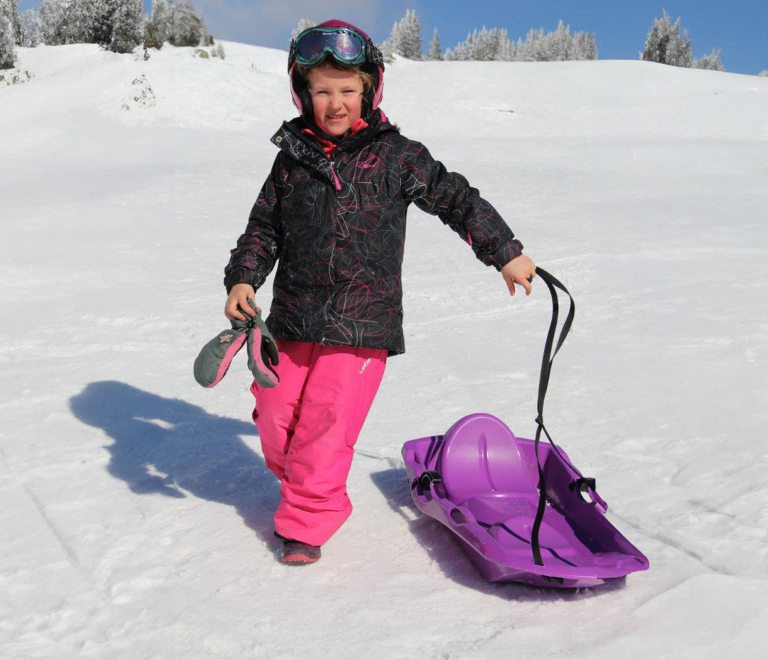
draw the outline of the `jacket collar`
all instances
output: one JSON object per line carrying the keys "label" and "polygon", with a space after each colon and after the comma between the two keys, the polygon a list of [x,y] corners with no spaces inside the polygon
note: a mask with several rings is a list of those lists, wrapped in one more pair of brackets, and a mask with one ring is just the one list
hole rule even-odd
{"label": "jacket collar", "polygon": [[369,126],[367,122],[362,118],[358,118],[344,135],[336,137],[326,133],[314,125],[308,125],[300,130],[304,133],[312,137],[320,143],[327,158],[332,158],[333,153],[342,141],[351,136],[363,130]]}
{"label": "jacket collar", "polygon": [[[332,167],[332,162],[327,156],[322,144],[313,136],[307,134],[302,131],[307,125],[300,116],[292,120],[284,122],[280,128],[271,138],[271,142],[296,160],[316,169],[333,183],[335,179]],[[354,151],[362,147],[379,134],[397,130],[387,119],[383,112],[377,110],[367,121],[367,126],[356,132],[351,132],[340,140],[332,151],[336,154],[343,152]]]}

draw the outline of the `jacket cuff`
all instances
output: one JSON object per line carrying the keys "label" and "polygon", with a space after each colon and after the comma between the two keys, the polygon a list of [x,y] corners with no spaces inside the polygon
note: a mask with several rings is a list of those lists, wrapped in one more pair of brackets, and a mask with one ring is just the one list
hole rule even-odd
{"label": "jacket cuff", "polygon": [[510,261],[515,258],[522,255],[523,247],[522,243],[516,238],[505,244],[491,255],[491,264],[499,271]]}
{"label": "jacket cuff", "polygon": [[227,294],[229,294],[235,285],[243,283],[250,284],[256,290],[262,285],[265,278],[259,278],[257,272],[249,269],[240,267],[232,269],[224,278],[224,284],[226,288]]}

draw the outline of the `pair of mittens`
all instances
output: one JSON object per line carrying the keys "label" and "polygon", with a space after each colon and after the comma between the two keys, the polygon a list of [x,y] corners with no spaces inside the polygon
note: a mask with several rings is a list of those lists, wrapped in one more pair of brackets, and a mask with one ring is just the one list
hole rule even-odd
{"label": "pair of mittens", "polygon": [[246,320],[232,319],[230,329],[221,332],[203,347],[194,363],[194,377],[202,387],[211,388],[217,385],[226,374],[235,355],[247,344],[248,366],[260,387],[270,388],[279,385],[279,377],[272,366],[279,363],[279,355],[275,341],[261,317],[261,312],[257,309],[253,300],[249,299],[249,304],[256,313],[255,317],[244,313]]}

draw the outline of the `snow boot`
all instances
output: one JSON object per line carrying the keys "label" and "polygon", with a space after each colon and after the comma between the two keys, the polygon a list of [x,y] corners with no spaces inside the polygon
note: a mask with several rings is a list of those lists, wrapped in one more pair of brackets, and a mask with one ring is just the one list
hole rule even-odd
{"label": "snow boot", "polygon": [[278,558],[281,563],[291,566],[301,566],[317,562],[321,557],[321,547],[312,545],[299,541],[286,538],[275,532],[275,536],[281,540],[282,544],[278,552]]}

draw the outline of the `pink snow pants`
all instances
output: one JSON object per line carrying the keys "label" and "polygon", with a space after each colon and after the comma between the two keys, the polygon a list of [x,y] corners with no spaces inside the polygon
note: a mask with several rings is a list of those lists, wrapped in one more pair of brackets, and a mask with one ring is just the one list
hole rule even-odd
{"label": "pink snow pants", "polygon": [[275,531],[282,536],[318,546],[324,544],[351,515],[352,506],[346,490],[346,482],[353,458],[354,447],[383,376],[387,354],[387,350],[344,346],[327,346],[314,343],[278,340],[279,363],[276,367],[281,382],[274,388],[262,388],[254,381],[251,390],[257,400],[252,419],[258,428],[266,465],[281,481],[281,500],[274,517]]}

